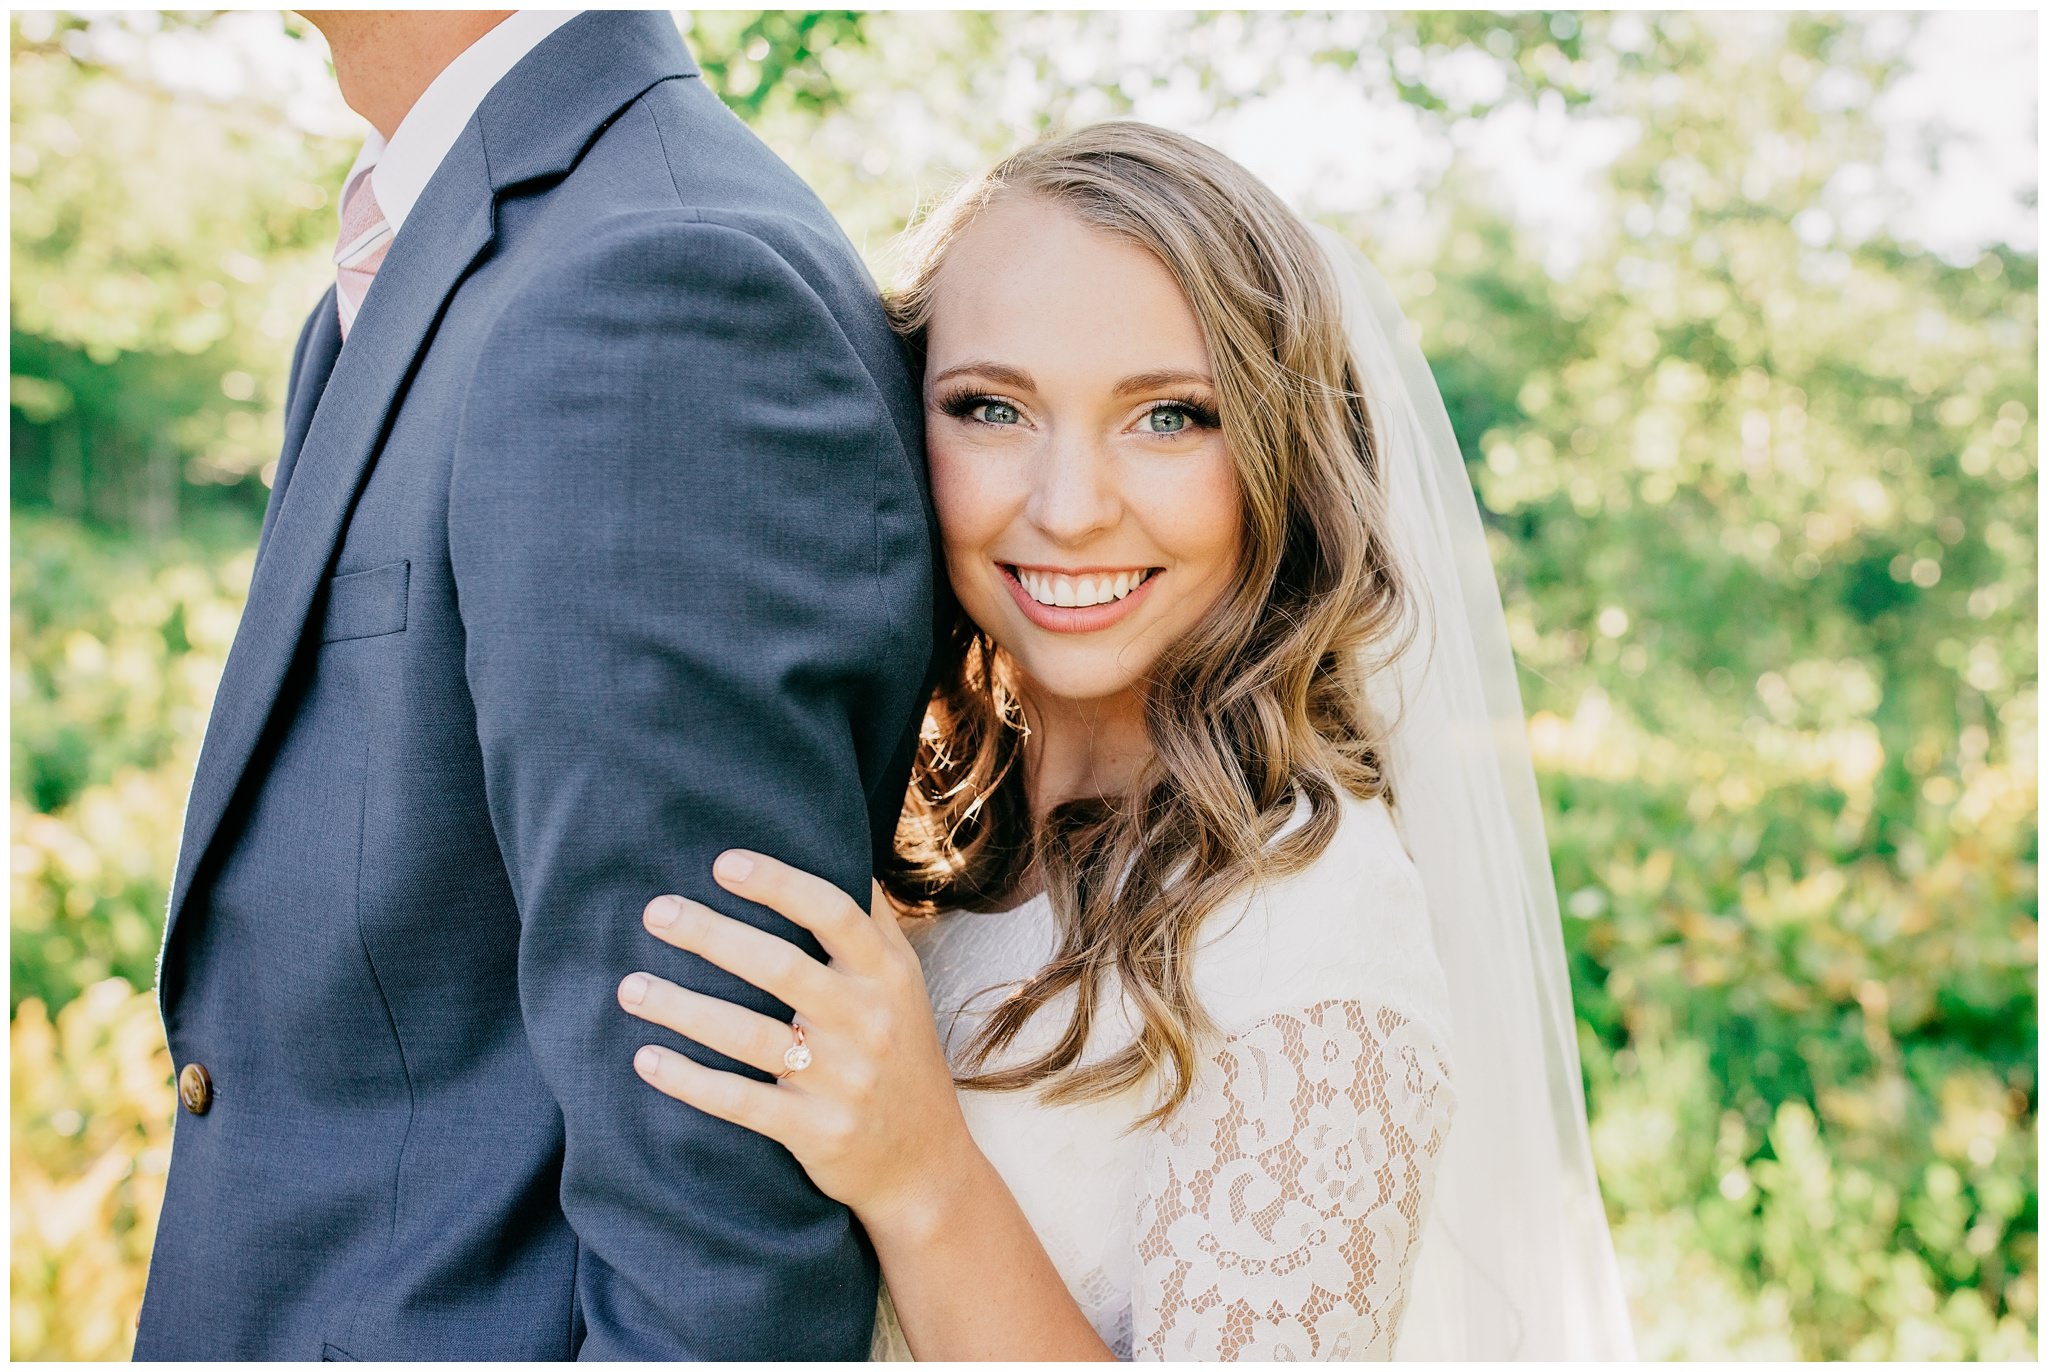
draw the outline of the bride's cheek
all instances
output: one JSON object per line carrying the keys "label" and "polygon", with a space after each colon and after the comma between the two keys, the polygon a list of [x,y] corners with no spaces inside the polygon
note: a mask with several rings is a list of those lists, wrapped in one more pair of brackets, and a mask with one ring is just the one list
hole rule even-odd
{"label": "bride's cheek", "polygon": [[944,445],[934,442],[930,447],[929,467],[933,498],[947,571],[955,593],[972,612],[992,613],[1001,602],[992,548],[1008,527],[1020,502],[1004,463],[969,446]]}
{"label": "bride's cheek", "polygon": [[1196,574],[1183,579],[1184,593],[1222,583],[1235,567],[1243,534],[1243,500],[1233,458],[1221,440],[1205,451],[1183,455],[1183,460],[1142,485],[1147,494],[1146,522],[1159,543],[1184,568]]}
{"label": "bride's cheek", "polygon": [[935,509],[940,522],[942,536],[949,551],[984,543],[1002,528],[1009,499],[1002,476],[1002,462],[968,444],[934,442],[930,445],[928,463]]}

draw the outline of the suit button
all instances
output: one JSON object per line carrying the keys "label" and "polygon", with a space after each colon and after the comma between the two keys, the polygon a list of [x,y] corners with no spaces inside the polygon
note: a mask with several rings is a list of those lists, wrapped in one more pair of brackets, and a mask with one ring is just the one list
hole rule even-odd
{"label": "suit button", "polygon": [[180,1099],[186,1110],[195,1115],[204,1115],[211,1106],[213,1090],[209,1071],[202,1065],[195,1062],[186,1065],[180,1074],[178,1086]]}

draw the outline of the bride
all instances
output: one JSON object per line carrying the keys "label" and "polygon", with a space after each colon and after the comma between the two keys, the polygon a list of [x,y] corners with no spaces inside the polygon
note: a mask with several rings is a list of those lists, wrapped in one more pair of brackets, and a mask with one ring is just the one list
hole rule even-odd
{"label": "bride", "polygon": [[1591,1164],[1552,880],[1499,600],[1468,481],[1435,384],[1383,284],[1358,254],[1302,222],[1248,172],[1192,139],[1121,121],[1027,148],[966,187],[926,222],[892,316],[923,372],[929,471],[957,613],[947,639],[901,824],[870,915],[833,886],[754,851],[726,851],[713,869],[721,886],[814,932],[831,963],[696,903],[664,895],[644,912],[650,932],[770,992],[796,1013],[792,1025],[636,972],[619,987],[624,1008],[711,1051],[640,1050],[639,1075],[686,1105],[779,1140],[867,1229],[884,1273],[875,1356],[926,1359],[1626,1358],[1632,1346]]}

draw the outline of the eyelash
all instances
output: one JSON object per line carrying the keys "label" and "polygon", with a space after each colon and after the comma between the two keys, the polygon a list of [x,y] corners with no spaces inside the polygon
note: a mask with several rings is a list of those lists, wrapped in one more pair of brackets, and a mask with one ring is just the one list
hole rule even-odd
{"label": "eyelash", "polygon": [[[999,396],[980,392],[967,391],[939,399],[937,408],[950,417],[987,425],[989,421],[972,419],[972,412],[983,405],[1002,405],[1022,412],[1022,407]],[[1186,414],[1191,427],[1213,430],[1220,427],[1220,418],[1214,409],[1192,398],[1171,398],[1156,403],[1145,410],[1145,417],[1165,409]],[[1174,435],[1160,434],[1156,437],[1170,437]]]}
{"label": "eyelash", "polygon": [[[1021,411],[1021,407],[999,396],[985,393],[967,391],[939,399],[938,407],[944,414],[957,419],[971,419],[972,411],[984,405],[1003,405]],[[988,420],[971,420],[986,425]]]}
{"label": "eyelash", "polygon": [[1214,409],[1193,398],[1173,398],[1156,403],[1147,409],[1146,416],[1162,410],[1174,410],[1185,414],[1193,427],[1213,430],[1220,427],[1220,417]]}

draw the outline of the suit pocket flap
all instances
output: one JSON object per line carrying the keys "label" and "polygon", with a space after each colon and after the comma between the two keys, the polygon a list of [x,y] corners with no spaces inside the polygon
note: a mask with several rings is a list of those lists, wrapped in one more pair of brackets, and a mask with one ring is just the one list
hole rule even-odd
{"label": "suit pocket flap", "polygon": [[409,562],[403,560],[367,570],[334,576],[327,583],[322,616],[320,642],[325,643],[397,633],[406,629]]}

